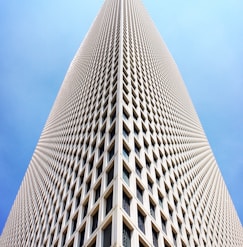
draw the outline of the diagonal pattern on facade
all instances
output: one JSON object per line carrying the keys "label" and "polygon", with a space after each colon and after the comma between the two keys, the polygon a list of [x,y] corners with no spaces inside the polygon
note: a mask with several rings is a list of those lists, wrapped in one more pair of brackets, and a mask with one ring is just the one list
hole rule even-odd
{"label": "diagonal pattern on facade", "polygon": [[139,0],[106,0],[101,10],[71,64],[45,126],[11,211],[0,240],[1,246],[85,246],[89,247],[100,246],[141,246],[170,247],[201,246],[243,246],[243,230],[224,182],[199,120],[175,63],[143,6]]}

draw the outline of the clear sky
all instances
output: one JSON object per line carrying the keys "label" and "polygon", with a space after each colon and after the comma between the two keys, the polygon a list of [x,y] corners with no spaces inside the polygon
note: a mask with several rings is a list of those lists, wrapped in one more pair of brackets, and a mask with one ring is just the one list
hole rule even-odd
{"label": "clear sky", "polygon": [[[49,1],[9,0],[0,2],[0,99],[0,232],[1,232],[44,125],[68,67],[73,57],[102,4],[104,0],[55,0]],[[243,0],[190,0],[186,1],[176,0],[143,0],[145,5],[178,65],[221,170],[239,216],[243,223],[243,76]]]}

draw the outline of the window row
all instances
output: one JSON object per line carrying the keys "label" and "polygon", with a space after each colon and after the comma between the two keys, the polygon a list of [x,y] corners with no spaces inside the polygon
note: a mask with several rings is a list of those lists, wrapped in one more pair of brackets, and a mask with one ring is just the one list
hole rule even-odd
{"label": "window row", "polygon": [[[83,203],[82,208],[82,213],[81,217],[77,215],[80,214],[77,212],[71,219],[70,229],[70,233],[69,238],[72,238],[73,234],[75,234],[75,232],[80,225],[84,225],[84,226],[80,232],[80,245],[78,246],[82,246],[84,242],[84,235],[86,230],[87,232],[87,227],[85,227],[87,221],[86,217],[88,213],[89,198],[87,198],[87,200]],[[61,230],[65,227],[66,223],[70,218],[70,210],[67,210],[65,220],[64,218],[60,219],[55,228],[57,229],[55,235],[55,230],[52,230],[51,237],[50,245],[52,245],[53,241],[55,238],[60,239],[60,232],[62,235],[62,246],[64,246],[67,239],[67,226],[65,231]],[[90,215],[90,230],[89,235],[93,235],[91,234],[97,229],[99,222],[99,214],[101,214],[99,205],[97,205],[97,206]],[[108,193],[105,195],[104,200],[104,217],[106,217],[112,209],[113,205],[113,191],[111,188]],[[104,245],[107,246],[109,245]]]}

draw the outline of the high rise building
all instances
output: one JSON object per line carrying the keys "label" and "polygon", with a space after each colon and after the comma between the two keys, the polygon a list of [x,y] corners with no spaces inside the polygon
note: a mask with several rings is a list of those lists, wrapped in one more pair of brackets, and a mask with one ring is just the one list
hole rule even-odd
{"label": "high rise building", "polygon": [[45,246],[67,246],[105,247],[114,246],[164,247],[209,246],[219,247],[228,246],[243,246],[243,230],[224,182],[199,120],[175,63],[140,1],[136,0],[106,0],[101,10],[71,64],[45,126],[7,221],[0,240],[1,246]]}

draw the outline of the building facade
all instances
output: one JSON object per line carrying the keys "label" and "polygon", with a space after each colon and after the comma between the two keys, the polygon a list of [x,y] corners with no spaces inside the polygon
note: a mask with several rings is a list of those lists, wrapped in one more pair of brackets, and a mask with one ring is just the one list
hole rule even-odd
{"label": "building facade", "polygon": [[99,247],[119,246],[160,247],[243,246],[243,230],[240,222],[212,152],[177,67],[140,0],[106,0],[95,21],[72,61],[40,138],[3,231],[0,242],[2,246],[55,246],[74,246]]}

